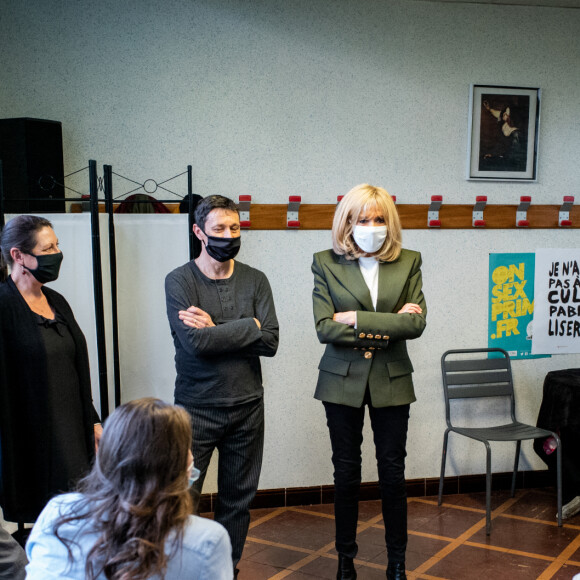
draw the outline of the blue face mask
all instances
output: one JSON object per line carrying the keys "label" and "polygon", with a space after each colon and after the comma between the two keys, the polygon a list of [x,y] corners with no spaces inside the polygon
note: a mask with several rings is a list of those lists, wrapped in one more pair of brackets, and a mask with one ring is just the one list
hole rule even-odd
{"label": "blue face mask", "polygon": [[189,487],[192,487],[195,482],[199,479],[201,471],[195,467],[193,463],[192,463],[188,469],[189,476],[188,480],[189,482]]}

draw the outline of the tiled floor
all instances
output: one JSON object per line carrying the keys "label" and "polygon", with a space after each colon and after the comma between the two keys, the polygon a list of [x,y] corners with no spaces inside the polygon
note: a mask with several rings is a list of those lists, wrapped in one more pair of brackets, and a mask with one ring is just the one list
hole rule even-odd
{"label": "tiled floor", "polygon": [[[493,516],[491,537],[485,536],[485,494],[444,495],[444,504],[438,508],[436,497],[408,498],[409,540],[406,565],[408,579],[489,580],[517,579],[568,580],[580,571],[580,514],[566,521],[562,528],[557,527],[555,519],[555,495],[549,490],[527,490],[517,491],[515,499],[510,498],[508,492],[494,492],[492,504]],[[334,547],[333,505],[309,506],[253,510],[251,525],[240,569],[239,580],[292,580],[335,579],[337,562]],[[358,533],[359,553],[355,562],[359,580],[384,579],[387,560],[379,501],[361,502]]]}

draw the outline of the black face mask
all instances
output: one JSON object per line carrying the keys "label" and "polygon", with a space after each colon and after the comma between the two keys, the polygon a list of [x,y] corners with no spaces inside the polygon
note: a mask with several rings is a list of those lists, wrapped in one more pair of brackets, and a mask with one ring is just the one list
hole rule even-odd
{"label": "black face mask", "polygon": [[207,253],[215,260],[222,263],[234,258],[238,254],[241,244],[241,236],[230,238],[212,236],[206,235],[209,241],[205,244]]}
{"label": "black face mask", "polygon": [[30,254],[37,259],[37,266],[34,270],[24,266],[34,277],[39,282],[43,284],[49,282],[56,280],[58,277],[60,268],[63,258],[62,252],[57,253],[36,255]]}

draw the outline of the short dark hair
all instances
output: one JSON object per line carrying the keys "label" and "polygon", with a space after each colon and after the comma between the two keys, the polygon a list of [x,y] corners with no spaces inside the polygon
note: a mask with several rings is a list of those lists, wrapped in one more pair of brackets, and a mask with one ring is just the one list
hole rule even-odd
{"label": "short dark hair", "polygon": [[3,228],[0,238],[0,248],[1,252],[0,267],[0,281],[4,280],[8,277],[7,265],[12,266],[13,260],[10,252],[11,248],[17,248],[22,252],[26,254],[30,254],[37,243],[37,235],[43,228],[48,227],[53,228],[50,221],[42,217],[31,215],[20,215],[10,220]]}
{"label": "short dark hair", "polygon": [[239,215],[238,208],[234,201],[226,197],[219,195],[211,195],[200,201],[195,210],[195,222],[201,230],[205,232],[205,225],[207,217],[212,210],[216,209],[220,209],[234,212]]}

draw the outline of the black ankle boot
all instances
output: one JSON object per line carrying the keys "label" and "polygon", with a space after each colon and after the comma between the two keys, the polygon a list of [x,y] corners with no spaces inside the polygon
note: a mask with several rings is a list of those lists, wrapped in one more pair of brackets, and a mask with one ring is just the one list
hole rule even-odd
{"label": "black ankle boot", "polygon": [[407,580],[405,572],[405,562],[389,562],[386,573],[387,580]]}
{"label": "black ankle boot", "polygon": [[357,576],[356,571],[354,567],[353,558],[350,558],[339,553],[338,562],[337,580],[356,580]]}

